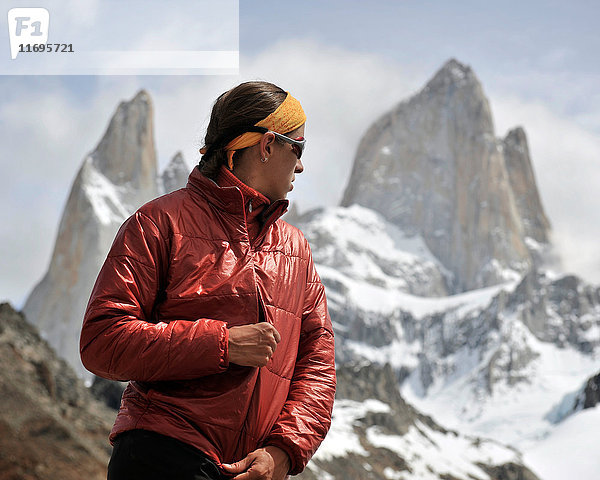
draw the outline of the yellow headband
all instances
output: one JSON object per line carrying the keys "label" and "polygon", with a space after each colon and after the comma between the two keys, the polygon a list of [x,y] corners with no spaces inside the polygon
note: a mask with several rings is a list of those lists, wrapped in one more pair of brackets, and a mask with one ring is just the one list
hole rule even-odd
{"label": "yellow headband", "polygon": [[[306,122],[306,116],[299,101],[293,97],[288,91],[287,96],[277,109],[270,114],[264,119],[255,124],[255,126],[266,128],[277,133],[284,134],[292,131],[298,128]],[[230,141],[225,148],[227,153],[229,170],[233,169],[233,156],[236,150],[238,150],[255,145],[259,142],[263,134],[255,132],[246,132]],[[200,153],[204,153],[207,149],[203,148]]]}

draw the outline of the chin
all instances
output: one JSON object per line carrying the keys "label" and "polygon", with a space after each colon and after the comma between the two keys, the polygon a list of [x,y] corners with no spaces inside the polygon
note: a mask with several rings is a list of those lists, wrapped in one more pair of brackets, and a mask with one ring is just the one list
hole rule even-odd
{"label": "chin", "polygon": [[272,197],[270,196],[267,197],[272,201],[270,202],[276,202],[274,201],[286,199],[287,195],[287,192],[281,192],[281,193],[273,195]]}

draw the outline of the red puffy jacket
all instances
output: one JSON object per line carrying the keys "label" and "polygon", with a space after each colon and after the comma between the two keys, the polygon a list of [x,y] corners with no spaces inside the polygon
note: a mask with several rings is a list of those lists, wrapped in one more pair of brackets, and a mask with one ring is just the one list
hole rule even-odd
{"label": "red puffy jacket", "polygon": [[[138,428],[156,431],[194,445],[219,464],[236,462],[260,446],[274,445],[289,453],[292,475],[301,472],[329,430],[335,387],[334,340],[323,286],[315,270],[308,243],[298,229],[279,219],[287,207],[287,200],[276,201],[263,210],[264,223],[253,240],[247,230],[248,203],[240,187],[221,187],[194,168],[186,187],[147,203],[122,225],[97,279],[85,314],[80,346],[82,362],[92,373],[109,379],[129,380],[110,439],[127,430]],[[282,338],[269,363],[263,368],[242,367],[228,362],[228,327],[253,323],[263,319],[275,325]]]}

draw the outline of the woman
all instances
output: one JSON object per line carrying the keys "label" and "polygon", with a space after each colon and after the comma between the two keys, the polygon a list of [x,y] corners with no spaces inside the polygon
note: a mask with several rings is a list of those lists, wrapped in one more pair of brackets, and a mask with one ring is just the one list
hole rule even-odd
{"label": "woman", "polygon": [[299,102],[280,88],[267,82],[246,82],[221,95],[214,104],[199,165],[191,172],[187,187],[147,203],[122,225],[100,272],[89,301],[82,328],[80,349],[83,363],[94,374],[114,380],[129,380],[110,439],[114,447],[108,471],[108,479],[278,479],[301,472],[326,434],[330,424],[335,385],[333,333],[323,287],[313,265],[309,246],[299,230],[279,219],[288,206],[287,193],[292,189],[296,174],[301,173],[305,115]]}

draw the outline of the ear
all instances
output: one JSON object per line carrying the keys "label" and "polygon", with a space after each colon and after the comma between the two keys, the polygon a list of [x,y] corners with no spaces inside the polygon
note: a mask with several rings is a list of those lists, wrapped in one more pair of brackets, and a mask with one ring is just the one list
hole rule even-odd
{"label": "ear", "polygon": [[273,152],[273,149],[275,141],[275,136],[271,133],[265,133],[262,138],[259,144],[260,146],[260,152],[261,158],[270,157]]}

